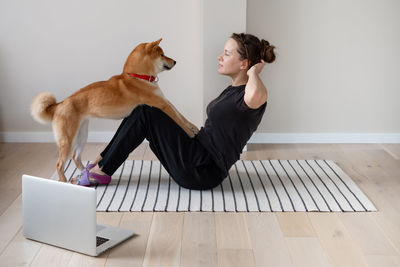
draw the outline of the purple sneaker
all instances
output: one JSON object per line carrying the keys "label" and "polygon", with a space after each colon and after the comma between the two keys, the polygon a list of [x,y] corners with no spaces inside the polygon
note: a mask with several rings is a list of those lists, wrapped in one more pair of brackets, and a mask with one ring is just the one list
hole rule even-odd
{"label": "purple sneaker", "polygon": [[81,178],[77,177],[77,185],[87,186],[104,185],[109,184],[111,181],[111,176],[106,175],[102,175],[94,173],[90,173],[88,170],[89,164],[87,168],[85,168],[80,177]]}
{"label": "purple sneaker", "polygon": [[91,163],[87,165],[84,169],[90,170],[91,169],[97,165],[98,164],[96,164]]}

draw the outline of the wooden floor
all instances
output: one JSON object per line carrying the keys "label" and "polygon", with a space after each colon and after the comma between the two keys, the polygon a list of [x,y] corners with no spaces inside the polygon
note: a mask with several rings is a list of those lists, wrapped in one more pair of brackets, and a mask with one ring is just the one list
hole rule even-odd
{"label": "wooden floor", "polygon": [[[353,144],[344,145],[332,144],[248,145],[248,151],[242,154],[242,159],[332,159],[350,176],[377,207],[378,212],[342,213],[290,213],[214,213],[210,212],[126,213],[97,213],[98,222],[131,229],[138,235],[119,246],[96,258],[86,256],[25,239],[22,234],[21,175],[25,173],[48,178],[54,172],[57,154],[55,144],[0,143],[0,266],[17,266],[24,265],[41,266],[168,266],[247,266],[319,266],[352,266],[400,266],[400,144]],[[147,144],[142,144],[131,154],[130,159],[155,159]],[[83,159],[94,159],[105,145],[101,144],[87,144]]]}

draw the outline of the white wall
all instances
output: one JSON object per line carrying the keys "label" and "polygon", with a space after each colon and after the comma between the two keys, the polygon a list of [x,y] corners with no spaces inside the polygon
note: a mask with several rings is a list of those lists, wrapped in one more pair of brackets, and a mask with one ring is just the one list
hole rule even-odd
{"label": "white wall", "polygon": [[[203,122],[202,109],[202,70],[202,34],[202,5],[201,1],[164,0],[142,1],[81,1],[77,0],[65,1],[40,0],[36,1],[10,1],[0,1],[0,114],[0,131],[17,132],[22,131],[51,131],[51,126],[43,126],[32,120],[29,114],[29,107],[32,97],[42,90],[53,92],[58,100],[62,100],[77,90],[95,81],[104,80],[121,73],[126,59],[135,46],[142,42],[154,41],[163,36],[161,46],[167,55],[175,59],[178,63],[171,71],[161,73],[159,84],[164,93],[187,118],[199,125]],[[105,120],[93,120],[90,124],[90,131],[114,131],[120,122]]]}
{"label": "white wall", "polygon": [[[37,124],[29,116],[29,104],[35,94],[43,90],[52,91],[60,101],[85,85],[121,73],[126,57],[138,43],[163,37],[162,46],[167,54],[177,60],[178,64],[173,70],[160,74],[160,86],[165,94],[185,116],[200,127],[205,120],[205,106],[229,84],[229,78],[217,75],[217,57],[221,52],[225,42],[232,32],[246,31],[267,39],[277,47],[277,62],[265,67],[262,77],[269,91],[269,101],[265,116],[253,140],[260,142],[295,142],[325,140],[348,142],[356,141],[361,136],[367,136],[369,141],[378,142],[392,134],[394,142],[400,142],[400,107],[397,103],[400,98],[400,78],[398,74],[400,67],[400,2],[396,0],[319,1],[315,0],[290,1],[258,0],[211,0],[95,1],[7,0],[0,2],[0,140],[23,140],[36,132],[40,141],[42,136],[51,137],[51,127]],[[102,133],[112,134],[120,122],[104,120],[92,120],[89,134],[99,133],[99,140],[104,140]]]}
{"label": "white wall", "polygon": [[352,1],[338,0],[321,1],[313,0],[292,1],[288,0],[248,0],[247,21],[247,32],[264,37],[277,47],[278,56],[276,63],[266,67],[262,77],[269,89],[269,102],[265,116],[260,127],[260,132],[282,133],[400,133],[400,5],[400,0],[356,0]]}

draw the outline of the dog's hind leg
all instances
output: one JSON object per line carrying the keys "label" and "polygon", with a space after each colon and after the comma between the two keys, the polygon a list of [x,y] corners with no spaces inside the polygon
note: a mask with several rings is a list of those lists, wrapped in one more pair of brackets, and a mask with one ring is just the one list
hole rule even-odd
{"label": "dog's hind leg", "polygon": [[63,182],[67,182],[64,172],[65,163],[69,156],[71,150],[72,142],[63,134],[59,134],[58,139],[58,147],[59,145],[58,152],[58,159],[56,167],[57,167],[57,171],[59,178],[59,180]]}
{"label": "dog's hind leg", "polygon": [[72,157],[76,167],[81,171],[83,171],[84,167],[82,163],[81,156],[83,149],[87,141],[88,135],[88,128],[89,120],[85,119],[87,120],[83,120],[80,126],[75,139],[75,146]]}
{"label": "dog's hind leg", "polygon": [[53,120],[53,131],[54,131],[58,146],[58,159],[56,167],[59,178],[59,181],[67,182],[64,172],[65,163],[70,155],[73,143],[74,135],[75,137],[79,125],[77,120],[67,120],[64,118],[61,119],[55,118]]}

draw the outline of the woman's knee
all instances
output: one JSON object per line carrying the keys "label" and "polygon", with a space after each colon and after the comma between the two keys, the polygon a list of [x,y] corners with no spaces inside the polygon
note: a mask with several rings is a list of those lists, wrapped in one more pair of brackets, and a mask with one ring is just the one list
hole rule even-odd
{"label": "woman's knee", "polygon": [[123,120],[126,120],[126,122],[124,121],[123,123],[128,125],[128,127],[133,127],[131,126],[139,127],[137,126],[144,127],[141,129],[146,129],[146,123],[148,119],[146,114],[147,114],[149,109],[151,109],[151,107],[146,105],[140,105],[133,109],[132,112]]}
{"label": "woman's knee", "polygon": [[144,113],[148,106],[146,105],[140,105],[136,107],[132,110],[132,112],[126,117],[129,119],[131,119],[143,116]]}

